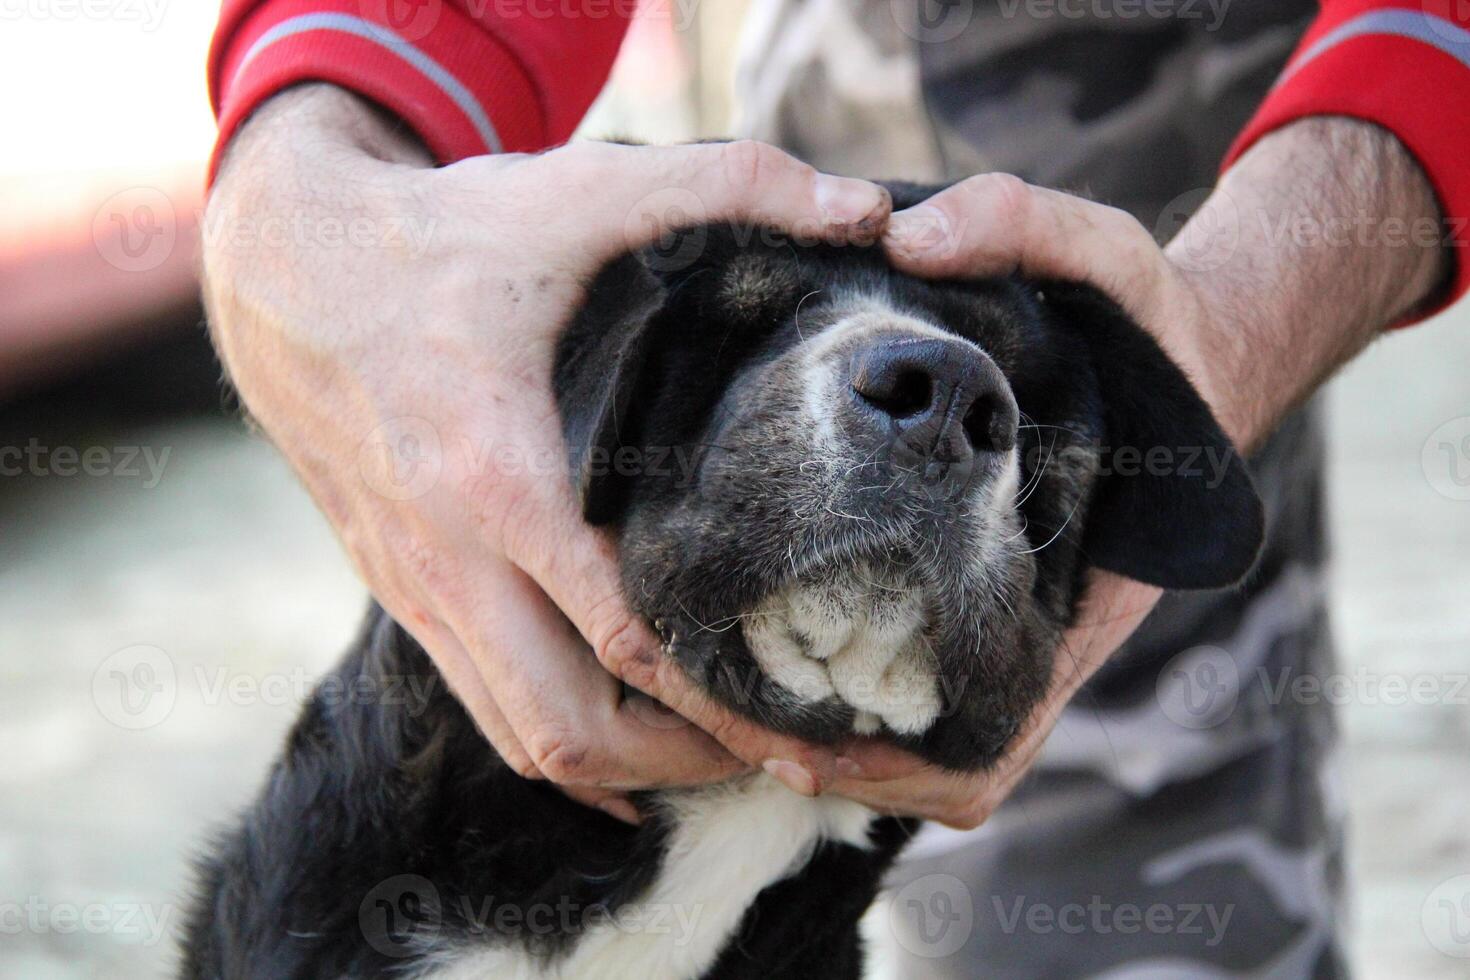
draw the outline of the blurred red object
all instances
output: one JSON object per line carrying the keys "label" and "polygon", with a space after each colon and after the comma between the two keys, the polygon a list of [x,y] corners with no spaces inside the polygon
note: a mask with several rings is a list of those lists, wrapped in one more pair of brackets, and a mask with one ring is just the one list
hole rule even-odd
{"label": "blurred red object", "polygon": [[197,164],[166,174],[86,174],[31,181],[9,181],[0,197],[5,223],[0,226],[0,399],[7,400],[85,367],[108,354],[178,323],[177,314],[198,302],[199,217],[202,206],[202,168]]}

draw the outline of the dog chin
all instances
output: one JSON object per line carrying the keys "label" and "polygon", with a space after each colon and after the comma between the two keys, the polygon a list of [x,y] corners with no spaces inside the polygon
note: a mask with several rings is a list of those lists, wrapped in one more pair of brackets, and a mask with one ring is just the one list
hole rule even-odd
{"label": "dog chin", "polygon": [[744,641],[764,675],[798,704],[818,706],[838,701],[852,709],[851,729],[867,734],[885,727],[901,735],[918,735],[928,729],[942,712],[937,656],[931,648],[931,628],[936,603],[916,579],[899,566],[862,562],[824,567],[777,590],[741,621]]}

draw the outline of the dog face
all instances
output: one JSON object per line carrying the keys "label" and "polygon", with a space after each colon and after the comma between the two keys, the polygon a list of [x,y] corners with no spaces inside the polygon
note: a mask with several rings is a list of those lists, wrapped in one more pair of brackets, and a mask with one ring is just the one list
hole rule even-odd
{"label": "dog face", "polygon": [[723,703],[775,729],[824,742],[859,733],[881,734],[949,768],[972,769],[994,761],[1046,690],[1060,633],[1070,621],[1083,570],[1091,564],[1170,588],[1227,586],[1248,571],[1260,543],[1263,517],[1247,473],[1197,394],[1151,339],[1099,292],[1073,283],[925,282],[894,272],[877,248],[796,247],[758,229],[706,225],[604,267],[560,343],[555,382],[585,515],[619,534],[626,597],[663,635],[666,653]]}

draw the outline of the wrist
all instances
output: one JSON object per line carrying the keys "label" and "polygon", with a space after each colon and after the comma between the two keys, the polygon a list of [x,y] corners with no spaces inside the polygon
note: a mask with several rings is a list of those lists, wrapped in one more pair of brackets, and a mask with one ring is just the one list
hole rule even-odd
{"label": "wrist", "polygon": [[1207,372],[1211,402],[1228,434],[1247,452],[1259,444],[1286,414],[1376,336],[1430,302],[1444,283],[1449,264],[1438,203],[1423,170],[1392,134],[1374,125],[1347,118],[1319,117],[1301,120],[1264,137],[1225,174],[1206,202],[1165,249],[1194,315],[1188,316],[1197,365]]}
{"label": "wrist", "polygon": [[269,99],[240,127],[224,152],[209,200],[253,198],[256,191],[267,196],[258,202],[263,205],[298,192],[318,193],[333,182],[348,179],[359,181],[404,168],[423,169],[433,166],[432,156],[405,126],[371,103],[342,88],[321,82],[288,88]]}

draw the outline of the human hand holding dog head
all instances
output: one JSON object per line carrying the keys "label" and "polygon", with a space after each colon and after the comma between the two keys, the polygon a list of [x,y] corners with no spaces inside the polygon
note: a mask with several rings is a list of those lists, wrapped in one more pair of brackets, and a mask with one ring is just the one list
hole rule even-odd
{"label": "human hand holding dog head", "polygon": [[[964,181],[893,217],[883,240],[893,263],[903,271],[929,278],[983,278],[1018,273],[1030,278],[1084,281],[1102,288],[1151,334],[1194,383],[1234,441],[1244,436],[1203,354],[1202,332],[1210,328],[1196,288],[1183,271],[1175,267],[1143,226],[1128,213],[1056,191],[1035,187],[1007,174],[984,174]],[[1029,769],[1066,704],[1150,613],[1162,591],[1109,572],[1093,571],[1074,624],[1057,652],[1050,689],[998,763],[978,774],[948,772],[882,741],[865,739],[852,743],[844,753],[844,771],[861,773],[839,779],[832,791],[888,812],[920,816],[966,830],[983,823]]]}
{"label": "human hand holding dog head", "polygon": [[[835,775],[833,753],[772,734],[712,703],[658,655],[658,640],[624,605],[612,544],[604,533],[586,526],[572,498],[549,382],[554,343],[585,282],[607,258],[652,241],[674,224],[739,217],[833,242],[877,237],[891,209],[886,191],[867,182],[824,176],[771,148],[748,143],[662,148],[580,144],[541,154],[475,158],[439,170],[363,103],[337,89],[313,85],[286,93],[264,107],[233,143],[209,204],[211,227],[335,225],[383,232],[326,249],[299,240],[211,236],[205,247],[206,292],[217,346],[245,403],[308,486],[382,605],[422,643],[496,750],[522,775],[550,780],[626,819],[632,808],[615,796],[619,789],[712,781],[763,761],[798,790],[815,794]],[[670,722],[624,694],[621,681],[648,693],[695,723]],[[406,241],[401,229],[408,218],[423,235]]]}
{"label": "human hand holding dog head", "polygon": [[[1343,118],[1306,118],[1265,136],[1233,165],[1180,232],[1162,249],[1135,219],[1121,211],[997,174],[976,176],[892,218],[884,240],[894,265],[919,276],[965,278],[1018,272],[1031,277],[1087,281],[1112,296],[1186,372],[1233,443],[1246,451],[1257,445],[1282,417],[1382,330],[1423,307],[1445,280],[1446,251],[1436,240],[1404,248],[1377,237],[1344,242],[1271,236],[1267,229],[1296,216],[1378,215],[1405,221],[1439,220],[1438,204],[1421,168],[1392,135],[1370,124]],[[1114,574],[1093,573],[1073,628],[1058,651],[1051,689],[1012,750],[991,771],[974,777],[942,773],[888,746],[867,742],[847,750],[864,777],[839,781],[833,791],[894,811],[924,815],[961,828],[980,824],[1024,775],[1064,705],[1146,616],[1159,592]]]}

